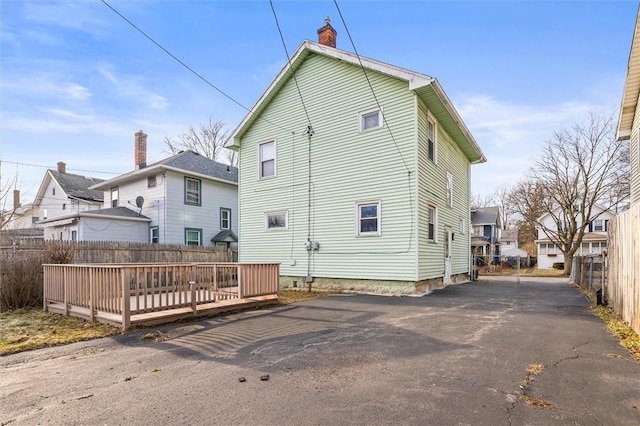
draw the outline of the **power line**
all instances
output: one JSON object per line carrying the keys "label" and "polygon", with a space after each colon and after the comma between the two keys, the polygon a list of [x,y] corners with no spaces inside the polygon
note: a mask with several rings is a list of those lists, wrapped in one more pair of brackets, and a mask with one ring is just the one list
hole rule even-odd
{"label": "power line", "polygon": [[350,41],[365,77],[374,98],[377,106],[382,116],[384,122],[387,128],[392,140],[405,167],[410,174],[410,170],[401,152],[393,134],[387,122],[384,112],[383,112],[370,80],[355,45],[348,28],[344,18],[336,0],[334,2]]}
{"label": "power line", "polygon": [[309,115],[299,86],[295,75],[295,71],[292,67],[291,60],[281,29],[274,6],[272,0],[270,0],[270,5],[280,37],[285,53],[287,57],[289,67],[292,73],[293,78],[306,116],[309,126],[312,127]]}
{"label": "power line", "polygon": [[[119,16],[131,26],[168,55],[196,76],[208,85],[234,103],[250,113],[251,115],[255,112],[248,108],[209,81],[204,77],[193,69],[148,35],[131,21],[104,0],[100,0],[101,2]],[[261,116],[258,117],[260,119],[281,129],[287,130],[280,126]]]}
{"label": "power line", "polygon": [[[51,166],[19,162],[14,162],[10,161],[0,160],[0,164],[3,163],[18,165],[23,166],[36,167],[50,169],[56,170],[56,167],[51,167]],[[108,174],[118,175],[122,173],[114,172],[100,171],[83,169],[67,168],[67,170],[81,172],[93,173]]]}

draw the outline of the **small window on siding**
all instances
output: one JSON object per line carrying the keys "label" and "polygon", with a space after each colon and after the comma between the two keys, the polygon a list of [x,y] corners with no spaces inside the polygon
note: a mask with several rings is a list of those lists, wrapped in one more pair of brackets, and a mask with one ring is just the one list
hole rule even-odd
{"label": "small window on siding", "polygon": [[273,140],[259,144],[259,178],[265,178],[272,177],[276,176],[276,142]]}
{"label": "small window on siding", "polygon": [[184,203],[190,205],[194,205],[201,206],[201,180],[189,177],[185,177],[185,196]]}
{"label": "small window on siding", "polygon": [[382,127],[383,123],[383,119],[380,108],[376,107],[360,112],[359,115],[359,131],[365,131],[374,129]]}
{"label": "small window on siding", "polygon": [[71,239],[72,241],[76,241],[77,239],[77,232],[76,230],[72,230],[71,233]]}
{"label": "small window on siding", "polygon": [[63,203],[62,206],[62,210],[66,210],[66,203]]}
{"label": "small window on siding", "polygon": [[194,228],[185,228],[185,244],[190,245],[202,245],[202,229]]}
{"label": "small window on siding", "polygon": [[377,236],[381,235],[381,228],[380,224],[381,222],[380,201],[374,201],[372,202],[362,202],[356,204],[356,210],[357,220],[356,235],[361,236]]}
{"label": "small window on siding", "polygon": [[225,208],[220,208],[220,229],[223,230],[227,230],[231,229],[231,209]]}
{"label": "small window on siding", "polygon": [[437,210],[436,206],[430,205],[428,207],[428,232],[427,239],[430,241],[437,242]]}
{"label": "small window on siding", "polygon": [[52,195],[54,195],[55,197],[56,191],[55,187],[53,188],[52,189]]}
{"label": "small window on siding", "polygon": [[281,211],[279,212],[273,212],[265,213],[265,230],[269,231],[278,230],[286,230],[288,227],[288,211]]}
{"label": "small window on siding", "polygon": [[111,188],[111,207],[118,207],[119,189],[118,187],[115,187]]}
{"label": "small window on siding", "polygon": [[148,186],[148,188],[156,187],[157,183],[156,179],[156,175],[151,175],[153,176],[148,176],[147,180]]}
{"label": "small window on siding", "polygon": [[150,227],[150,241],[152,244],[156,244],[159,243],[159,227],[157,226],[152,226],[154,227]]}
{"label": "small window on siding", "polygon": [[466,227],[465,220],[462,218],[460,218],[459,221],[459,232],[464,235],[466,231]]}
{"label": "small window on siding", "polygon": [[437,128],[435,120],[428,116],[427,119],[427,153],[428,157],[432,162],[437,163]]}

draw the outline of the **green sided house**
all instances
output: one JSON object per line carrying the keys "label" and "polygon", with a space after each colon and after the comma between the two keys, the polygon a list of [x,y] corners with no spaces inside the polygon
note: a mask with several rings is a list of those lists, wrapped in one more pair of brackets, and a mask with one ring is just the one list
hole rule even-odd
{"label": "green sided house", "polygon": [[327,19],[325,26],[318,31],[319,43],[304,41],[231,136],[226,146],[239,152],[239,261],[244,262],[280,262],[281,286],[328,288],[390,294],[421,294],[448,284],[468,280],[470,267],[470,165],[487,161],[481,150],[436,79],[335,48],[336,33]]}

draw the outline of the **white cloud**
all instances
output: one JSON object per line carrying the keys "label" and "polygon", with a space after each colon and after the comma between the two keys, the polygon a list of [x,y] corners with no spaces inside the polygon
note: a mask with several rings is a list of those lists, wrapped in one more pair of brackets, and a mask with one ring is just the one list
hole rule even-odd
{"label": "white cloud", "polygon": [[555,131],[569,128],[575,123],[585,121],[588,112],[609,107],[583,102],[566,102],[555,105],[528,105],[502,101],[486,95],[476,94],[464,96],[458,96],[457,109],[487,158],[487,163],[472,166],[472,193],[487,196],[500,187],[513,185],[525,176],[533,159],[539,154],[544,143],[552,137]]}
{"label": "white cloud", "polygon": [[99,74],[103,76],[107,81],[111,83],[113,87],[119,95],[136,101],[145,103],[150,108],[159,110],[163,110],[169,107],[170,103],[167,98],[145,87],[141,77],[137,76],[119,76],[113,71],[109,65],[100,65],[98,69]]}
{"label": "white cloud", "polygon": [[18,93],[22,96],[27,95],[34,95],[40,97],[55,97],[62,101],[70,100],[68,99],[83,101],[89,99],[92,95],[91,91],[86,87],[78,83],[65,81],[63,77],[50,73],[35,73],[31,74],[22,74],[19,78],[11,79],[3,78],[0,84],[4,90],[14,93]]}
{"label": "white cloud", "polygon": [[105,13],[98,13],[97,9],[102,6],[100,3],[83,1],[80,2],[68,1],[62,2],[24,2],[23,13],[24,19],[33,24],[55,26],[74,30],[92,35],[96,35],[108,34],[110,22],[105,17]]}

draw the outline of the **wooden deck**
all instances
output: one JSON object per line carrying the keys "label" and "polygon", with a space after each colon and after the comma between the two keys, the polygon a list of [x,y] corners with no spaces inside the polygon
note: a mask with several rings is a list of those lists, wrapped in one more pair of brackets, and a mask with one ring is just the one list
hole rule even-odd
{"label": "wooden deck", "polygon": [[148,325],[170,322],[189,317],[207,316],[238,309],[277,303],[279,283],[279,264],[241,264],[237,263],[183,264],[162,264],[44,265],[44,310],[74,316],[118,326],[126,329],[134,325]]}

